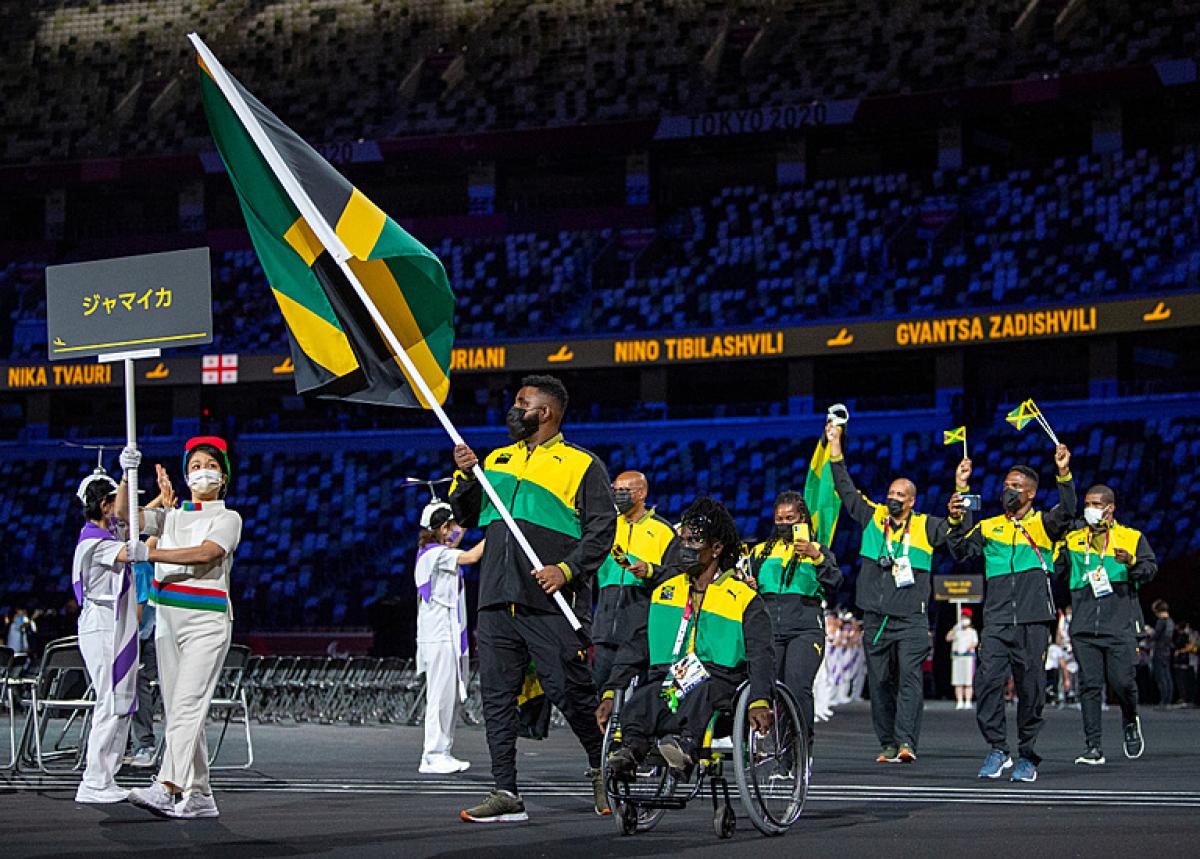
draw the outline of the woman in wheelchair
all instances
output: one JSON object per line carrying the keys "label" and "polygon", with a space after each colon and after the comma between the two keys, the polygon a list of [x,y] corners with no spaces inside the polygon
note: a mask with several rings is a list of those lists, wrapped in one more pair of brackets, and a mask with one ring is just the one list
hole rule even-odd
{"label": "woman in wheelchair", "polygon": [[748,680],[750,689],[748,720],[758,734],[768,733],[773,723],[774,665],[773,633],[767,607],[752,587],[732,576],[739,544],[735,522],[720,502],[700,497],[683,516],[679,549],[668,562],[669,572],[632,624],[633,634],[622,645],[595,716],[603,731],[612,713],[615,694],[641,674],[646,678],[624,702],[620,714],[622,745],[608,760],[609,771],[617,775],[633,773],[658,739],[657,750],[673,771],[684,775],[692,769],[714,711],[729,712],[739,685]]}

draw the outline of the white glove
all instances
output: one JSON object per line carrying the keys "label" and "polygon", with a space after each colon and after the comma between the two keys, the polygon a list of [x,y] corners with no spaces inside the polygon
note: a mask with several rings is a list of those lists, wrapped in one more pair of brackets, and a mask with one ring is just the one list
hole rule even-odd
{"label": "white glove", "polygon": [[139,540],[135,542],[131,542],[128,547],[130,551],[127,553],[133,563],[143,563],[148,562],[149,552],[149,548],[146,543]]}
{"label": "white glove", "polygon": [[127,445],[122,451],[119,458],[119,462],[123,470],[137,469],[140,465],[142,459],[142,455],[135,445]]}

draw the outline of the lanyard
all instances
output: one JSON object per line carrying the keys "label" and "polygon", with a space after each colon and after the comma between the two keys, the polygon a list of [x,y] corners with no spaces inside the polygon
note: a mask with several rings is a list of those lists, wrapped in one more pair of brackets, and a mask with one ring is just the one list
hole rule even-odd
{"label": "lanyard", "polygon": [[1037,557],[1043,572],[1049,575],[1049,571],[1040,548],[1036,543],[1020,521],[1012,518],[1013,525],[1025,538],[1033,549]]}
{"label": "lanyard", "polygon": [[[700,609],[695,612],[696,617],[693,623],[692,596],[689,591],[688,599],[677,635],[673,651],[672,663],[678,662],[684,652],[684,644],[687,639],[687,652],[694,652]],[[701,602],[702,607],[703,601],[702,595]]]}
{"label": "lanyard", "polygon": [[[896,556],[893,551],[890,535],[891,527],[891,521],[890,516],[885,519],[883,531],[884,531],[884,542],[885,550],[890,558],[895,559]],[[908,558],[910,548],[910,534],[912,519],[911,512],[906,521],[902,539],[903,553],[902,557]]]}
{"label": "lanyard", "polygon": [[[1090,533],[1085,541],[1085,568],[1090,567],[1091,561],[1091,538]],[[1107,552],[1109,546],[1111,535],[1111,530],[1106,530],[1104,545],[1100,552],[1098,562],[1102,563],[1104,557]]]}

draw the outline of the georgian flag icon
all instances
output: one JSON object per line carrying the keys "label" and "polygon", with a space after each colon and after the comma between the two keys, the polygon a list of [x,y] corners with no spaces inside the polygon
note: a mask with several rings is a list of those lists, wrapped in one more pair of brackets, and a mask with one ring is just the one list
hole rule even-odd
{"label": "georgian flag icon", "polygon": [[202,385],[215,385],[234,384],[238,382],[238,354],[206,355],[202,357]]}

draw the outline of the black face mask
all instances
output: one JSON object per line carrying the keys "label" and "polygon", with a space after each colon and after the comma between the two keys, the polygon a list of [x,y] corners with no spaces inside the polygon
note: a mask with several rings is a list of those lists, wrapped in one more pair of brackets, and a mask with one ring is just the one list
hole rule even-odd
{"label": "black face mask", "polygon": [[706,566],[702,561],[700,555],[700,551],[686,546],[681,546],[676,557],[677,564],[682,568],[682,571],[690,577],[694,578],[702,572]]}
{"label": "black face mask", "polygon": [[1014,513],[1019,510],[1023,503],[1022,494],[1020,491],[1009,488],[1005,488],[1002,494],[1002,504],[1007,512]]}
{"label": "black face mask", "polygon": [[624,514],[632,510],[635,505],[631,490],[627,489],[616,489],[614,492],[614,499],[616,507],[619,513]]}
{"label": "black face mask", "polygon": [[524,409],[518,406],[513,406],[506,415],[506,423],[509,436],[514,441],[522,441],[533,435],[539,427],[538,417],[536,413],[531,415]]}
{"label": "black face mask", "polygon": [[772,534],[774,540],[786,542],[790,540],[792,535],[792,525],[785,523],[775,523]]}
{"label": "black face mask", "polygon": [[888,512],[892,519],[898,520],[903,514],[904,510],[904,506],[903,502],[897,499],[888,498],[886,502],[886,505]]}

